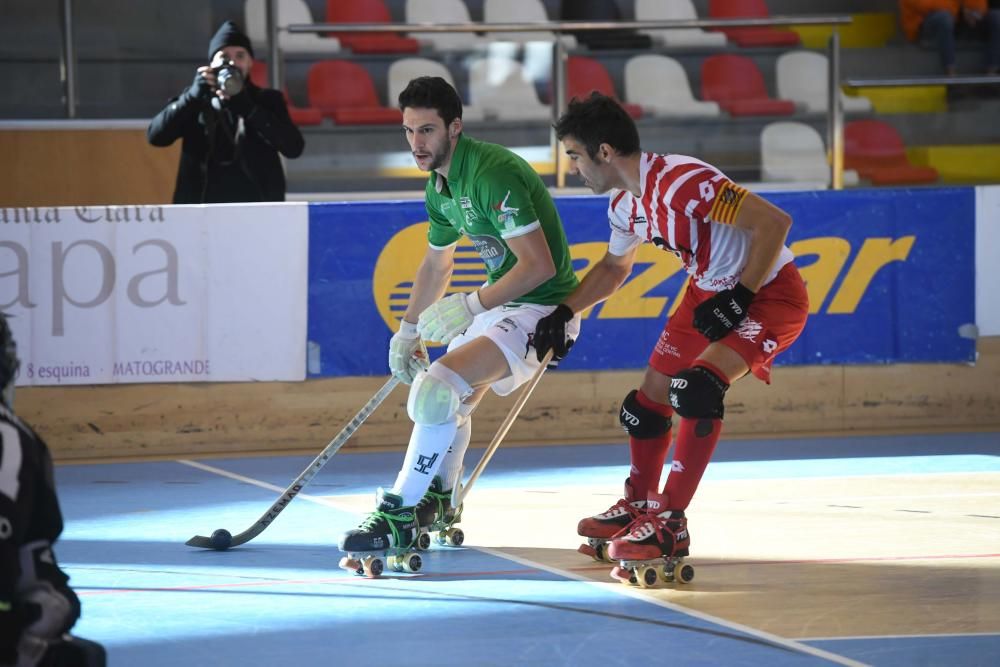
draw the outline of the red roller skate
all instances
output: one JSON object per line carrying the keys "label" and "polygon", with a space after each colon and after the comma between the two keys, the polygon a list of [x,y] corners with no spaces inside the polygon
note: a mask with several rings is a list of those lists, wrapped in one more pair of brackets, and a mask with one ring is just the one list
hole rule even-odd
{"label": "red roller skate", "polygon": [[626,479],[624,487],[624,497],[604,512],[581,520],[578,524],[578,535],[587,538],[587,543],[579,546],[577,551],[601,562],[614,562],[607,554],[607,543],[630,525],[635,518],[643,514],[647,501],[636,499],[630,480]]}
{"label": "red roller skate", "polygon": [[619,561],[619,565],[612,569],[611,576],[625,583],[637,584],[644,588],[654,587],[659,580],[668,583],[688,583],[693,580],[695,572],[692,566],[683,562],[684,557],[689,555],[690,538],[687,528],[687,519],[682,511],[660,510],[666,506],[666,497],[659,494],[650,494],[647,503],[646,513],[636,519],[623,534],[612,540],[607,549],[610,558]]}

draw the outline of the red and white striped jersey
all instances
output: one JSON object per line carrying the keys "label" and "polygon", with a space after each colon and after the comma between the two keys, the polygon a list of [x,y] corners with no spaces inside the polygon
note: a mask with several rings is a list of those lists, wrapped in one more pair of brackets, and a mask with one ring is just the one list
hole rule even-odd
{"label": "red and white striped jersey", "polygon": [[[624,189],[611,191],[608,215],[612,230],[608,249],[611,254],[623,255],[642,242],[651,242],[678,256],[694,283],[700,288],[718,292],[733,287],[739,279],[749,254],[750,231],[732,225],[748,192],[714,167],[693,157],[673,154],[663,155],[645,152],[640,161],[641,196],[637,198]],[[793,258],[792,252],[785,245],[764,284],[771,281],[780,269]]]}

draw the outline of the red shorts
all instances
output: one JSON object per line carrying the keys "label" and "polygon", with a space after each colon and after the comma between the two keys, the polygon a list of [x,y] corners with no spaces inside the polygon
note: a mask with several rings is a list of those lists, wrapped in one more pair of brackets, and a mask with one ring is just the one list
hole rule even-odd
{"label": "red shorts", "polygon": [[[805,284],[795,265],[789,261],[778,273],[774,279],[760,290],[751,303],[747,317],[740,326],[718,342],[737,352],[745,361],[753,374],[763,381],[770,383],[771,366],[776,355],[787,348],[798,338],[806,323],[809,306]],[[699,304],[716,293],[701,289],[689,283],[678,309],[669,318],[649,359],[649,365],[661,373],[672,376],[689,367],[709,344],[708,339],[693,328],[694,309]]]}

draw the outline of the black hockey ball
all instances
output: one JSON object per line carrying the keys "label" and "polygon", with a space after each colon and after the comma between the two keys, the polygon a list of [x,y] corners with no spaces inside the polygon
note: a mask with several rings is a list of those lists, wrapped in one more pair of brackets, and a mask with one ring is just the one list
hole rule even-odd
{"label": "black hockey ball", "polygon": [[232,537],[228,530],[222,529],[217,529],[212,534],[210,539],[213,548],[220,551],[228,549],[231,545],[232,541]]}

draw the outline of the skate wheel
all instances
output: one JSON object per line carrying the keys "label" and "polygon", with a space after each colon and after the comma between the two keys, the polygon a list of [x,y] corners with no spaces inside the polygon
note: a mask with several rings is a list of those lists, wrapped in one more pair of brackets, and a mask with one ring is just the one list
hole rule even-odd
{"label": "skate wheel", "polygon": [[602,562],[612,563],[616,561],[610,555],[608,551],[610,546],[608,543],[603,543],[595,547],[595,559]]}
{"label": "skate wheel", "polygon": [[421,532],[417,538],[415,546],[419,550],[423,551],[429,549],[431,544],[431,535],[427,532]]}
{"label": "skate wheel", "polygon": [[636,570],[636,577],[639,583],[642,588],[650,588],[656,585],[659,575],[655,567],[646,566]]}
{"label": "skate wheel", "polygon": [[385,565],[381,558],[373,557],[371,558],[367,558],[362,562],[362,567],[364,575],[371,578],[375,578],[381,576],[384,570]]}
{"label": "skate wheel", "polygon": [[675,573],[673,568],[665,566],[662,571],[661,575],[662,579],[666,583],[673,583],[675,580]]}
{"label": "skate wheel", "polygon": [[453,528],[448,532],[446,540],[449,545],[457,547],[463,545],[465,538],[464,531],[459,528]]}
{"label": "skate wheel", "polygon": [[435,541],[438,545],[443,546],[447,544],[447,538],[444,531],[441,531],[436,534]]}
{"label": "skate wheel", "polygon": [[399,572],[403,571],[403,565],[401,559],[395,555],[391,555],[386,558],[386,563],[390,569]]}
{"label": "skate wheel", "polygon": [[691,582],[694,578],[695,574],[695,569],[690,564],[684,564],[676,574],[677,582],[686,584]]}
{"label": "skate wheel", "polygon": [[410,553],[402,558],[402,569],[407,572],[414,573],[419,571],[422,566],[422,559],[420,555],[416,553]]}

